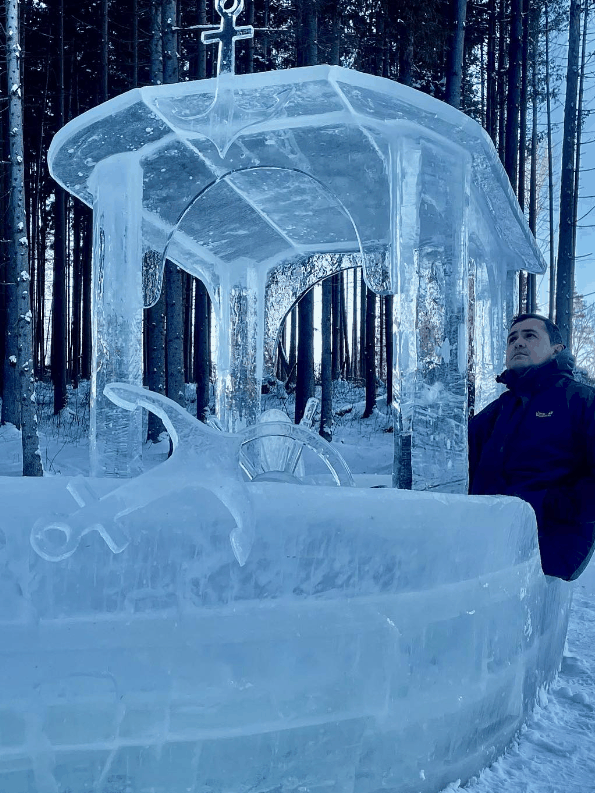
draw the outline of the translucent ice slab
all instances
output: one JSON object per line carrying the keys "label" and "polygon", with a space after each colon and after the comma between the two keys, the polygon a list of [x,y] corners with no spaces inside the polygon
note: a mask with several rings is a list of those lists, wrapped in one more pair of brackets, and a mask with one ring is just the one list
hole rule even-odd
{"label": "translucent ice slab", "polygon": [[[266,792],[270,790],[351,793],[437,791],[451,780],[468,778],[502,751],[534,702],[539,686],[551,680],[561,659],[571,587],[541,574],[533,511],[517,499],[248,482],[255,523],[254,545],[243,567],[238,566],[228,539],[235,519],[214,495],[197,484],[179,487],[176,498],[160,497],[130,515],[124,527],[130,543],[115,555],[98,532],[89,532],[72,555],[57,563],[40,558],[29,542],[31,527],[42,517],[58,519],[75,509],[66,478],[25,479],[0,479],[0,634],[0,790],[4,793],[142,793]],[[97,496],[105,496],[119,483],[105,479],[92,482]]]}

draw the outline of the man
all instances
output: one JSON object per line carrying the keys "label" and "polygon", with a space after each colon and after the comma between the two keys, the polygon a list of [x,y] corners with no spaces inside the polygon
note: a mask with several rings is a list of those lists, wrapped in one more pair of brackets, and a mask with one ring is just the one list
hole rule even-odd
{"label": "man", "polygon": [[559,329],[550,319],[537,314],[522,314],[513,321],[508,338],[506,354],[506,371],[496,379],[507,386],[506,392],[471,419],[469,426],[469,493],[517,496],[531,504],[536,514],[542,567],[545,574],[569,580],[577,578],[586,567],[593,551],[595,535],[595,389],[577,382],[573,374],[573,359],[564,349]]}

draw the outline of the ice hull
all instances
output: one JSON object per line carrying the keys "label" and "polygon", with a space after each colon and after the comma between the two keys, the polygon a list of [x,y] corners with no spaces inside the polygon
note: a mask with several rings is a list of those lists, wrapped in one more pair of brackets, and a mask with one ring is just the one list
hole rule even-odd
{"label": "ice hull", "polygon": [[[561,659],[570,601],[570,586],[541,574],[532,510],[518,499],[453,496],[401,491],[258,484],[249,486],[256,516],[257,535],[246,564],[240,568],[229,545],[230,515],[209,492],[194,486],[181,490],[174,505],[167,497],[132,515],[123,528],[131,541],[122,552],[114,555],[97,531],[86,534],[74,555],[56,564],[40,558],[28,541],[42,503],[46,514],[73,511],[66,478],[31,481],[5,477],[0,482],[3,517],[0,536],[0,626],[0,789],[5,793],[142,793],[273,791],[437,791],[451,780],[469,778],[503,750],[534,703],[540,687],[552,679]],[[115,486],[112,479],[99,483],[104,492]]]}

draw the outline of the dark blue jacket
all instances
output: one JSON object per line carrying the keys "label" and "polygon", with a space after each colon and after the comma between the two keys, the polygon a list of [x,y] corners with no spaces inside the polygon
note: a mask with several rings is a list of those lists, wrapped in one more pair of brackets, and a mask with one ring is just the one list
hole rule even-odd
{"label": "dark blue jacket", "polygon": [[497,379],[506,384],[508,390],[473,418],[469,424],[469,494],[515,495],[530,503],[536,514],[543,573],[572,581],[584,570],[593,551],[595,534],[595,389],[574,380],[571,356],[563,352],[555,359],[545,364],[519,372],[507,370]]}

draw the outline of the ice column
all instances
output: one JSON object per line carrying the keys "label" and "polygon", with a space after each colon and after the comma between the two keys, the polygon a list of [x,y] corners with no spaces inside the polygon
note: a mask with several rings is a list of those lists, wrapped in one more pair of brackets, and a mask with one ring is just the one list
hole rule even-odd
{"label": "ice column", "polygon": [[[234,277],[227,271],[220,272],[221,280],[218,297],[219,309],[217,319],[217,347],[215,356],[217,372],[216,409],[218,417],[227,432],[238,432],[248,426],[255,424],[260,414],[260,403],[262,364],[263,328],[264,288],[255,266],[246,265],[246,267],[233,266]],[[232,276],[235,283],[229,284]]]}
{"label": "ice column", "polygon": [[405,137],[391,144],[391,177],[390,191],[391,213],[391,273],[392,285],[395,295],[393,302],[393,336],[394,358],[393,393],[395,455],[393,469],[393,486],[403,489],[412,489],[411,450],[417,364],[417,343],[416,322],[419,282],[416,270],[419,233],[419,204],[421,149]]}
{"label": "ice column", "polygon": [[504,364],[506,329],[505,313],[506,307],[504,294],[506,281],[505,265],[498,256],[498,251],[491,251],[488,256],[476,248],[469,260],[470,278],[469,285],[469,381],[471,390],[470,401],[476,413],[497,397],[501,390],[495,378],[502,371]]}
{"label": "ice column", "polygon": [[[400,252],[395,282],[399,292],[396,300],[397,350],[395,380],[397,384],[397,431],[395,435],[395,473],[397,486],[419,490],[465,491],[467,472],[467,320],[468,296],[467,221],[469,195],[470,161],[461,151],[449,151],[428,142],[422,142],[415,148],[402,143],[400,168],[402,184],[400,215]],[[419,238],[411,267],[411,245],[416,233]],[[413,204],[417,196],[417,222],[413,226]]]}
{"label": "ice column", "polygon": [[514,316],[519,313],[518,284],[518,273],[514,270],[508,270],[506,277],[506,327],[508,328]]}
{"label": "ice column", "polygon": [[93,358],[91,387],[90,446],[91,472],[93,476],[124,477],[137,475],[142,469],[142,411],[130,412],[123,410],[103,395],[105,384],[116,381],[142,386],[142,330],[143,308],[141,232],[140,209],[142,205],[142,169],[128,154],[114,156],[102,161],[96,166],[93,176],[94,203],[92,320],[93,334]]}

